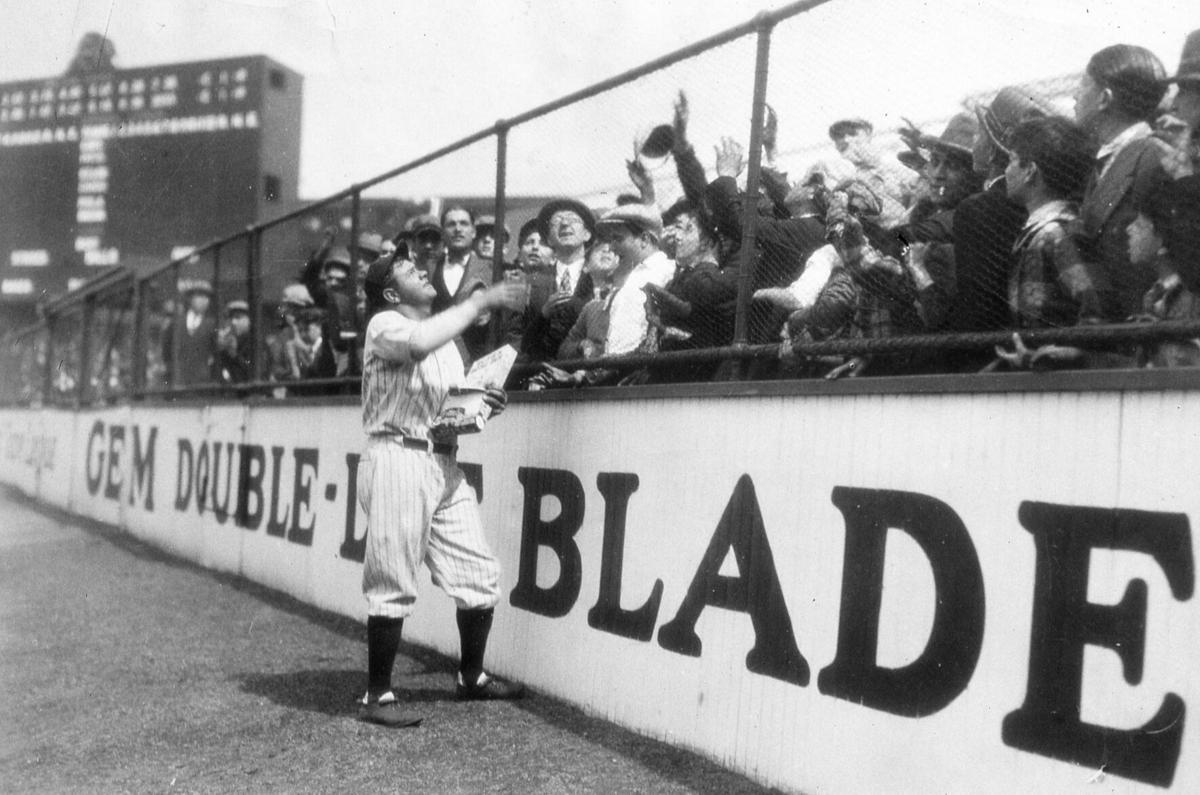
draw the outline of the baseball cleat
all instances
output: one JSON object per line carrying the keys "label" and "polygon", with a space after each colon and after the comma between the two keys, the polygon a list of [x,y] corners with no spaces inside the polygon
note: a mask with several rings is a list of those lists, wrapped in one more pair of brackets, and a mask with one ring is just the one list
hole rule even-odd
{"label": "baseball cleat", "polygon": [[465,683],[461,671],[456,680],[456,695],[461,700],[510,700],[522,698],[524,694],[524,686],[518,683],[509,682],[492,676],[482,671],[476,682],[469,685]]}
{"label": "baseball cleat", "polygon": [[370,700],[366,694],[360,702],[359,719],[363,721],[393,728],[415,727],[420,725],[423,717],[403,712],[400,704],[392,691],[388,691],[375,700]]}

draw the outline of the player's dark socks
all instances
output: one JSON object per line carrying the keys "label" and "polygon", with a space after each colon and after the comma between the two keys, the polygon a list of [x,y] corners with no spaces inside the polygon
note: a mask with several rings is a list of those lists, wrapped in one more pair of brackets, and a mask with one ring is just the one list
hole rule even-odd
{"label": "player's dark socks", "polygon": [[490,631],[494,612],[492,608],[482,609],[458,609],[456,618],[460,636],[461,652],[460,671],[465,682],[474,683],[483,671],[483,660]]}
{"label": "player's dark socks", "polygon": [[378,616],[368,616],[367,624],[368,672],[368,696],[374,699],[391,690],[391,679],[395,657],[400,643],[403,623],[403,619]]}

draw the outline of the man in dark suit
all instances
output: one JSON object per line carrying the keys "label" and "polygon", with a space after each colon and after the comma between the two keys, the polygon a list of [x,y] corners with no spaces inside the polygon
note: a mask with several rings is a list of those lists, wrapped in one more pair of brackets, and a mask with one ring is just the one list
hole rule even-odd
{"label": "man in dark suit", "polygon": [[542,302],[538,285],[531,282],[530,321],[522,342],[522,352],[532,361],[547,361],[556,358],[558,349],[578,317],[584,305],[594,297],[595,287],[591,276],[582,269],[595,232],[595,217],[587,206],[573,199],[562,198],[550,201],[541,208],[537,220],[539,234],[552,250],[552,260],[546,272],[553,277],[552,291]]}
{"label": "man in dark suit", "polygon": [[[493,263],[478,256],[473,250],[475,238],[475,217],[473,212],[455,204],[442,213],[440,222],[445,253],[430,272],[430,281],[437,293],[432,310],[437,313],[464,301],[474,292],[485,289],[492,284]],[[460,353],[467,365],[487,352],[490,314],[484,313],[458,339]]]}
{"label": "man in dark suit", "polygon": [[1098,263],[1112,286],[1111,307],[1106,314],[1115,321],[1140,312],[1142,296],[1157,279],[1153,267],[1130,262],[1126,230],[1144,199],[1170,178],[1162,162],[1171,153],[1168,145],[1153,136],[1149,122],[1166,91],[1165,70],[1160,60],[1151,52],[1139,46],[1119,44],[1104,48],[1092,56],[1075,95],[1075,120],[1100,142],[1095,171],[1086,186],[1080,211],[1088,257]]}
{"label": "man in dark suit", "polygon": [[165,329],[163,339],[163,356],[168,385],[184,386],[208,383],[213,380],[213,370],[216,351],[216,320],[210,312],[213,291],[210,283],[202,279],[181,280],[179,288],[183,298],[183,312]]}

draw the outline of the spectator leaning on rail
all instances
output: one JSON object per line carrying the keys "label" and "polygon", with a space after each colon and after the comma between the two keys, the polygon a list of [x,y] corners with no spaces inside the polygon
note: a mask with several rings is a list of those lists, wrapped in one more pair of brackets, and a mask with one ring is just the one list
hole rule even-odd
{"label": "spectator leaning on rail", "polygon": [[[1151,263],[1159,277],[1143,298],[1142,320],[1200,320],[1200,187],[1200,174],[1164,184],[1145,199],[1127,230],[1131,261],[1137,264]],[[1195,366],[1200,363],[1200,338],[1182,342],[1166,341],[1145,346],[1140,353],[1140,363],[1153,367]]]}
{"label": "spectator leaning on rail", "polygon": [[[206,279],[181,280],[179,287],[183,300],[183,316],[170,322],[163,333],[163,359],[168,385],[184,386],[208,383],[213,380],[216,345],[216,322],[210,312],[213,293],[212,286]],[[182,324],[182,332],[176,331]]]}
{"label": "spectator leaning on rail", "polygon": [[[658,349],[664,351],[710,348],[729,345],[733,337],[738,287],[735,272],[720,270],[715,233],[705,213],[685,198],[678,201],[663,215],[665,226],[662,249],[666,255],[674,258],[676,268],[673,278],[662,287],[648,282],[644,288],[664,329]],[[722,366],[720,361],[657,366],[650,375],[653,381],[710,381]],[[666,329],[674,329],[677,333],[667,333]]]}
{"label": "spectator leaning on rail", "polygon": [[674,263],[659,249],[663,230],[661,215],[654,209],[641,204],[632,204],[617,207],[605,213],[597,223],[597,233],[611,248],[619,262],[612,276],[612,289],[607,298],[609,309],[609,326],[605,346],[605,355],[618,355],[635,352],[647,337],[648,326],[644,288],[648,285],[663,286],[671,279],[675,269]]}
{"label": "spectator leaning on rail", "polygon": [[[1022,329],[1070,326],[1103,319],[1104,272],[1085,259],[1076,242],[1079,221],[1077,197],[1092,168],[1096,149],[1087,133],[1066,119],[1052,117],[1025,121],[1015,128],[1008,140],[1011,153],[1005,176],[1007,195],[1025,206],[1029,216],[1014,247],[1014,266],[1009,279],[1009,301],[1013,325]],[[1014,367],[1032,367],[1041,364],[1071,365],[1083,363],[1084,353],[1081,349],[1050,346],[1034,351],[1026,350],[1018,335],[1014,335],[1015,351],[996,350],[1001,359]]]}
{"label": "spectator leaning on rail", "polygon": [[595,296],[593,281],[583,270],[586,254],[595,234],[595,217],[583,203],[572,199],[564,198],[550,201],[538,213],[538,229],[543,241],[549,244],[552,254],[551,267],[554,281],[554,290],[540,306],[535,303],[531,289],[531,308],[536,310],[528,327],[523,342],[523,351],[532,361],[546,361],[554,358],[560,345],[573,325],[584,305]]}
{"label": "spectator leaning on rail", "polygon": [[1162,161],[1171,154],[1170,146],[1153,136],[1149,123],[1166,91],[1165,71],[1159,59],[1143,47],[1120,44],[1099,50],[1090,59],[1075,96],[1075,120],[1098,140],[1100,147],[1096,155],[1095,168],[1085,188],[1080,211],[1087,253],[1102,269],[1113,291],[1114,317],[1123,318],[1140,312],[1142,297],[1156,279],[1152,265],[1137,266],[1130,262],[1126,229],[1136,214],[1136,206],[1169,178]]}
{"label": "spectator leaning on rail", "polygon": [[[1028,216],[1023,204],[1008,198],[1004,178],[1009,159],[1007,140],[1016,125],[1025,120],[1055,115],[1048,101],[1023,86],[1010,86],[1001,89],[989,104],[976,107],[979,123],[973,145],[973,167],[977,175],[985,179],[983,190],[963,200],[955,209],[952,233],[957,291],[944,326],[947,331],[993,331],[1007,329],[1010,322],[1007,289],[1013,246]],[[991,351],[963,351],[947,353],[946,362],[953,370],[977,370],[992,359]]]}

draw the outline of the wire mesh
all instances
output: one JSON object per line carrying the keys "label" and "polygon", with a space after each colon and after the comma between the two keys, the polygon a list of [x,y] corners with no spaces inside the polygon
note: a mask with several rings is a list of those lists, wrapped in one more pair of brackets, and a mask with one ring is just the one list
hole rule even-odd
{"label": "wire mesh", "polygon": [[[517,230],[519,276],[530,284],[531,303],[519,335],[523,357],[531,363],[715,347],[732,343],[740,257],[717,229],[741,230],[738,176],[744,186],[746,158],[724,158],[735,200],[723,205],[724,215],[713,215],[705,195],[708,182],[717,179],[719,149],[744,148],[749,134],[755,51],[755,36],[747,35],[510,129],[508,137],[507,201],[513,229]],[[662,381],[708,380],[716,374],[717,363],[651,368],[637,377]],[[589,382],[627,376],[616,371],[588,375]],[[534,386],[549,382],[534,372]],[[625,222],[602,222],[606,214]]]}
{"label": "wire mesh", "polygon": [[134,329],[133,294],[126,283],[116,288],[101,293],[92,300],[90,310],[85,313],[88,324],[85,333],[89,341],[88,354],[87,381],[81,396],[83,403],[110,402],[127,395],[132,388],[133,378],[133,333]]}

